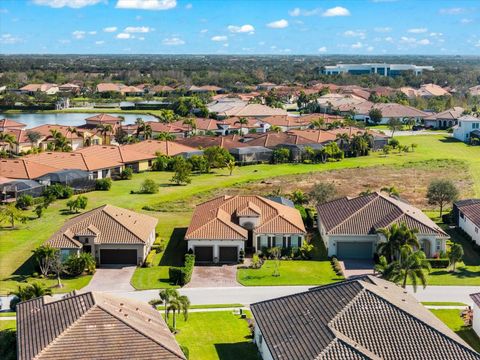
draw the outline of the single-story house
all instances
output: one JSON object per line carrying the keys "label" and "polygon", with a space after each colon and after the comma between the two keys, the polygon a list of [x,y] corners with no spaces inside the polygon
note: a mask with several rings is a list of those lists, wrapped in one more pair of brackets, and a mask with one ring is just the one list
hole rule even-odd
{"label": "single-story house", "polygon": [[54,359],[59,360],[82,359],[116,359],[120,360],[135,359],[147,360],[148,359],[185,360],[186,358],[164,320],[161,314],[146,302],[118,297],[107,293],[89,292],[78,294],[74,292],[57,299],[50,296],[45,296],[22,302],[17,305],[17,360],[41,360]]}
{"label": "single-story house", "polygon": [[465,109],[461,107],[454,107],[439,113],[433,114],[424,118],[424,123],[425,127],[430,128],[444,129],[452,127],[458,123],[458,118],[461,117]]}
{"label": "single-story house", "polygon": [[90,177],[88,172],[83,170],[75,169],[68,169],[66,170],[60,170],[48,173],[38,178],[37,177],[37,181],[43,185],[48,186],[52,185],[57,184],[67,185],[75,189],[90,189],[94,186],[95,182]]}
{"label": "single-story house", "polygon": [[353,198],[345,197],[322,204],[317,207],[318,221],[318,230],[327,249],[329,256],[336,256],[342,259],[372,259],[379,243],[385,241],[384,236],[378,233],[379,229],[388,228],[395,224],[405,223],[409,228],[418,230],[417,237],[427,258],[446,251],[446,241],[449,237],[445,232],[420,210],[398,199],[376,192],[368,195]]}
{"label": "single-story house", "polygon": [[158,222],[156,218],[111,205],[103,205],[67,220],[63,226],[47,241],[48,245],[59,249],[63,258],[82,252],[87,252],[92,254],[99,265],[118,264],[141,265],[147,256],[156,237],[155,229]]}
{"label": "single-story house", "polygon": [[0,181],[0,202],[12,202],[16,200],[19,196],[24,195],[29,195],[35,197],[39,197],[42,195],[45,188],[45,185],[33,180],[23,179],[19,179],[17,180],[11,179],[8,181]]}
{"label": "single-story house", "polygon": [[34,95],[36,92],[40,92],[44,93],[48,95],[53,95],[59,92],[59,88],[58,85],[49,83],[45,83],[43,84],[28,84],[20,88],[19,90],[21,93],[25,93],[30,95]]}
{"label": "single-story house", "polygon": [[5,119],[0,119],[0,132],[2,132],[8,130],[14,130],[22,129],[26,128],[26,124],[21,123],[10,119],[4,118]]}
{"label": "single-story house", "polygon": [[223,148],[228,149],[239,147],[250,146],[240,141],[240,136],[235,134],[231,135],[223,136],[214,136],[202,135],[194,136],[182,139],[175,140],[176,143],[189,147],[193,148],[204,149],[209,147],[218,146]]}
{"label": "single-story house", "polygon": [[408,119],[413,119],[418,124],[422,123],[423,119],[429,116],[431,114],[420,110],[413,107],[399,104],[395,103],[378,103],[371,106],[359,106],[355,109],[352,110],[357,114],[353,117],[357,120],[360,120],[366,122],[371,122],[370,118],[369,113],[371,109],[377,109],[381,111],[382,117],[379,123],[382,124],[387,124],[390,119],[397,119],[401,121]]}
{"label": "single-story house", "polygon": [[254,342],[257,346],[263,360],[282,360],[286,359],[309,360],[368,360],[429,359],[474,360],[480,359],[480,355],[438,318],[402,288],[388,281],[372,276],[365,276],[359,278],[313,288],[308,291],[252,304],[251,309],[254,319]]}
{"label": "single-story house", "polygon": [[480,337],[480,293],[474,293],[476,294],[471,294],[470,296],[473,301],[473,305],[472,309],[473,315],[472,323],[472,327],[476,334]]}
{"label": "single-story house", "polygon": [[247,146],[234,148],[229,149],[230,154],[232,155],[239,164],[252,164],[266,162],[270,162],[273,154],[273,150],[260,146]]}
{"label": "single-story house", "polygon": [[453,136],[457,139],[464,142],[469,143],[473,143],[474,139],[478,139],[480,144],[480,118],[470,115],[465,115],[458,118],[458,124],[453,127]]}
{"label": "single-story house", "polygon": [[0,176],[3,177],[13,179],[28,179],[33,180],[51,172],[59,171],[59,168],[57,167],[35,162],[35,161],[29,159],[23,158],[17,159],[0,159]]}
{"label": "single-story house", "polygon": [[136,143],[128,144],[121,147],[127,149],[140,153],[145,154],[153,160],[156,156],[156,154],[160,154],[170,156],[176,156],[180,154],[196,151],[198,149],[173,141],[151,140],[147,140]]}
{"label": "single-story house", "polygon": [[454,211],[455,221],[458,227],[460,228],[468,234],[476,244],[480,246],[480,199],[466,199],[454,203]]}
{"label": "single-story house", "polygon": [[264,248],[279,247],[301,247],[305,238],[306,232],[299,210],[259,196],[239,196],[221,196],[198,205],[195,210],[185,236],[188,246],[196,255],[196,261],[200,263],[222,263],[237,262],[240,250],[249,250],[260,251]]}

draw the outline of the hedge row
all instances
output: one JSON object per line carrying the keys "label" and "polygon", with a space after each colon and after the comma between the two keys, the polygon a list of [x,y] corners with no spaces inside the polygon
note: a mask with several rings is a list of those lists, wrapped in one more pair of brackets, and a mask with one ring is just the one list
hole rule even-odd
{"label": "hedge row", "polygon": [[449,260],[447,259],[428,259],[429,262],[432,268],[437,269],[448,268],[450,264]]}
{"label": "hedge row", "polygon": [[190,282],[195,262],[195,255],[191,254],[186,254],[185,257],[184,267],[169,267],[169,277],[170,283],[177,285],[183,286]]}

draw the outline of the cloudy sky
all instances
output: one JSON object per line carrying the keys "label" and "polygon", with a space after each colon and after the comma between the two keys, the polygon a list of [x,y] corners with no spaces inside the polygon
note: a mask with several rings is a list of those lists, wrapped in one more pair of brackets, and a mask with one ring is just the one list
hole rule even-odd
{"label": "cloudy sky", "polygon": [[480,1],[476,0],[415,0],[353,0],[349,1],[245,0],[0,0],[0,53],[94,53],[195,54],[418,54],[480,55]]}

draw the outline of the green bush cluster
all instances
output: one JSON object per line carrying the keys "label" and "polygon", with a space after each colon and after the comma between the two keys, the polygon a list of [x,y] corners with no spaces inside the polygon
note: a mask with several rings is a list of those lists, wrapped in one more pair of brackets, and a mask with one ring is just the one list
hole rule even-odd
{"label": "green bush cluster", "polygon": [[428,261],[433,269],[441,269],[448,268],[450,264],[450,262],[448,258],[446,259],[428,259]]}
{"label": "green bush cluster", "polygon": [[333,269],[335,272],[337,276],[344,276],[343,271],[337,258],[336,257],[332,257],[331,260],[331,262]]}
{"label": "green bush cluster", "polygon": [[73,189],[70,187],[65,185],[59,184],[55,184],[50,186],[49,186],[44,190],[43,195],[45,198],[56,199],[66,199],[70,198],[73,194]]}
{"label": "green bush cluster", "polygon": [[112,185],[112,180],[109,178],[105,178],[103,179],[97,179],[95,183],[95,190],[102,191],[109,191]]}
{"label": "green bush cluster", "polygon": [[158,243],[160,244],[156,244],[152,245],[151,249],[155,251],[156,254],[157,252],[157,254],[162,252],[165,248],[165,247],[164,243]]}
{"label": "green bush cluster", "polygon": [[153,266],[154,265],[153,263],[156,253],[152,246],[152,249],[147,256],[143,265],[143,266],[148,268]]}
{"label": "green bush cluster", "polygon": [[195,254],[186,254],[185,257],[184,267],[169,267],[169,276],[170,282],[174,284],[183,286],[190,282],[195,262]]}

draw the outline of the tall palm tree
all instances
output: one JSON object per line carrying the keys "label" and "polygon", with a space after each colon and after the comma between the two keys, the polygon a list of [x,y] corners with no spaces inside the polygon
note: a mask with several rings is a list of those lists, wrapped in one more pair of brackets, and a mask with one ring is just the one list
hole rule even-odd
{"label": "tall palm tree", "polygon": [[358,135],[354,135],[350,143],[351,150],[357,157],[359,156],[368,154],[368,152],[370,148],[368,141],[362,136]]}
{"label": "tall palm tree", "polygon": [[281,127],[280,127],[276,125],[272,125],[268,130],[271,132],[280,133],[282,131]]}
{"label": "tall palm tree", "polygon": [[111,124],[101,124],[96,127],[98,133],[100,133],[102,137],[103,144],[105,145],[107,141],[107,135],[113,131],[113,128]]}
{"label": "tall palm tree", "polygon": [[77,128],[71,126],[67,128],[67,133],[71,134],[70,135],[70,144],[73,150],[73,134],[78,134]]}
{"label": "tall palm tree", "polygon": [[163,141],[173,141],[176,139],[175,135],[171,134],[167,132],[160,132],[154,137],[158,140]]}
{"label": "tall palm tree", "polygon": [[144,127],[143,134],[144,132],[144,139],[146,140],[152,138],[152,128],[150,124],[146,124]]}
{"label": "tall palm tree", "polygon": [[172,327],[175,332],[176,329],[176,317],[177,313],[183,312],[184,320],[187,321],[188,317],[188,311],[190,304],[190,302],[187,296],[178,296],[178,291],[176,296],[169,300],[168,306],[166,306],[166,318],[168,321],[169,313],[172,312]]}
{"label": "tall palm tree", "polygon": [[42,136],[39,132],[35,131],[27,131],[26,136],[30,142],[33,148],[42,137]]}
{"label": "tall palm tree", "polygon": [[398,284],[399,282],[403,288],[406,288],[407,282],[410,279],[412,285],[415,293],[419,283],[421,283],[424,289],[427,285],[427,277],[426,272],[430,272],[431,266],[423,251],[420,250],[414,251],[410,245],[403,245],[401,248],[399,260],[395,261],[389,265],[391,268],[389,278],[388,279]]}
{"label": "tall palm tree", "polygon": [[9,149],[9,153],[12,154],[14,145],[17,144],[16,138],[12,134],[5,132],[0,132],[0,143],[4,143],[8,145]]}
{"label": "tall palm tree", "polygon": [[136,126],[137,124],[136,137],[138,138],[141,132],[144,130],[145,124],[144,120],[141,118],[137,118],[135,122]]}
{"label": "tall palm tree", "polygon": [[239,120],[234,123],[235,124],[240,124],[240,134],[243,135],[244,135],[243,129],[244,127],[244,125],[248,125],[248,119],[244,117],[240,117]]}
{"label": "tall palm tree", "polygon": [[188,127],[188,134],[191,135],[192,135],[193,130],[197,129],[196,128],[196,122],[194,118],[186,118],[182,123],[183,125],[187,125]]}
{"label": "tall palm tree", "polygon": [[167,309],[170,302],[173,298],[177,298],[180,296],[177,290],[173,289],[164,289],[159,292],[160,299],[162,300],[164,304],[165,314],[165,319],[168,319],[168,313]]}
{"label": "tall palm tree", "polygon": [[380,243],[377,248],[378,255],[386,256],[385,257],[389,263],[396,259],[403,245],[408,245],[415,248],[420,248],[420,244],[416,235],[419,231],[415,229],[409,229],[405,223],[401,223],[400,225],[394,224],[389,228],[378,229],[377,233],[382,234],[385,238],[386,241]]}
{"label": "tall palm tree", "polygon": [[339,146],[342,151],[346,152],[349,150],[350,144],[350,136],[346,133],[340,133],[336,135],[336,139],[340,142]]}
{"label": "tall palm tree", "polygon": [[319,130],[323,128],[325,124],[325,123],[324,119],[320,118],[316,120],[313,120],[310,124],[310,126],[314,129],[319,129]]}

